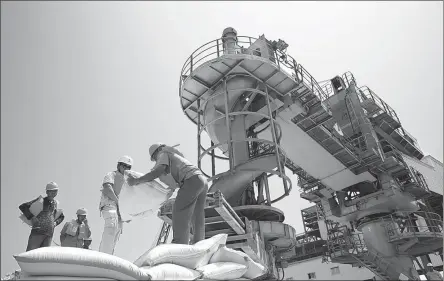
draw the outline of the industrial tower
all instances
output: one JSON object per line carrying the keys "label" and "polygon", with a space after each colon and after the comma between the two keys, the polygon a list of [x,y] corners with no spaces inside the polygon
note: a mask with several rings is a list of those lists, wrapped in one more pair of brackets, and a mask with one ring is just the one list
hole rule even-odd
{"label": "industrial tower", "polygon": [[[382,280],[411,280],[420,279],[413,265],[412,257],[442,250],[442,221],[440,215],[421,209],[416,201],[429,196],[430,192],[422,174],[408,165],[403,155],[421,159],[423,155],[414,138],[403,129],[395,112],[367,87],[358,87],[353,75],[348,72],[341,77],[337,76],[321,85],[286,52],[288,45],[283,40],[269,41],[263,36],[256,38],[241,36],[232,28],[225,28],[221,38],[207,43],[192,53],[182,68],[179,85],[180,101],[185,114],[197,127],[198,162],[199,168],[206,155],[211,161],[211,171],[203,171],[211,182],[210,192],[213,199],[207,201],[206,218],[206,237],[221,233],[229,233],[227,247],[242,250],[268,269],[267,278],[280,278],[280,270],[298,260],[302,243],[311,242],[308,233],[302,240],[291,226],[284,223],[284,213],[271,205],[289,195],[293,185],[285,172],[285,167],[297,176],[302,198],[315,203],[310,212],[303,213],[304,220],[316,221],[318,237],[313,242],[320,241],[315,248],[325,253],[325,260],[366,267]],[[158,215],[165,221],[156,243],[164,243],[169,235],[173,199],[161,208]],[[225,160],[227,169],[221,173],[216,173],[216,160]],[[203,147],[201,138],[204,131],[211,141],[210,147]],[[282,179],[280,186],[268,184],[271,175]]]}

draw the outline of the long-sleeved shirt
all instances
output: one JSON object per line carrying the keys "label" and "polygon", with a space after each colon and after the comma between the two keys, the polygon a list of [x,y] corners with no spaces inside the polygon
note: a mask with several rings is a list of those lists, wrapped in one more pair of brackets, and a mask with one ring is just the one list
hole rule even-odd
{"label": "long-sleeved shirt", "polygon": [[440,274],[439,272],[435,271],[429,271],[431,272],[427,272],[426,275],[427,280],[433,281],[442,280],[443,280],[443,278]]}
{"label": "long-sleeved shirt", "polygon": [[[47,196],[43,200],[43,208],[41,212],[36,216],[37,222],[33,224],[31,233],[42,234],[52,236],[54,231],[55,226],[59,225],[64,219],[64,214],[62,213],[56,220],[55,217],[57,210],[57,203],[54,199],[50,201]],[[18,207],[26,217],[27,219],[31,220],[34,216],[29,210],[32,204],[38,200],[38,198],[33,200],[22,204]]]}

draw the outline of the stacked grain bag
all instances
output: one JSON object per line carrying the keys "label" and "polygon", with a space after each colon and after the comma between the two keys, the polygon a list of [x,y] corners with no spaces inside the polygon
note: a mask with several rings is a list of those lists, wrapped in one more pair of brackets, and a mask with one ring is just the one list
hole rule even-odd
{"label": "stacked grain bag", "polygon": [[195,280],[199,279],[222,280],[233,280],[237,279],[244,280],[253,279],[265,274],[267,270],[261,265],[253,261],[249,256],[242,252],[230,249],[226,247],[227,234],[219,234],[207,239],[199,242],[193,245],[167,244],[160,245],[150,250],[133,263],[140,267],[142,271],[156,280]]}
{"label": "stacked grain bag", "polygon": [[158,280],[247,280],[259,277],[266,273],[265,268],[252,260],[249,256],[242,252],[230,249],[226,247],[227,234],[219,234],[193,245],[171,244],[162,244],[148,251],[133,263],[112,255],[86,249],[66,247],[45,247],[30,251],[14,256],[23,273],[21,280]]}
{"label": "stacked grain bag", "polygon": [[64,247],[43,247],[14,256],[20,267],[23,274],[21,280],[151,280],[151,277],[137,266],[130,262],[115,256],[95,251],[80,248]]}

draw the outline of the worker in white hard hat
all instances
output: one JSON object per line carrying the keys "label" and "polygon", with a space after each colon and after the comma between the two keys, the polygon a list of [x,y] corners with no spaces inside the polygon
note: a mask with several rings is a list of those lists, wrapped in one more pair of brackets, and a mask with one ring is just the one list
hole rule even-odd
{"label": "worker in white hard hat", "polygon": [[77,210],[76,214],[77,218],[65,223],[65,224],[60,234],[60,241],[62,247],[73,247],[82,248],[84,243],[83,239],[91,237],[91,230],[87,220],[87,210],[83,208]]}
{"label": "worker in white hard hat", "polygon": [[122,232],[123,222],[119,210],[119,197],[124,181],[124,172],[131,169],[133,162],[132,158],[128,156],[122,156],[117,163],[117,170],[109,173],[104,177],[102,184],[102,194],[99,207],[102,216],[103,216],[105,224],[101,242],[98,251],[110,254],[114,253],[115,246]]}
{"label": "worker in white hard hat", "polygon": [[432,281],[439,280],[443,280],[443,278],[439,272],[435,270],[432,263],[428,263],[427,266],[427,273],[425,275],[427,279],[428,280]]}
{"label": "worker in white hard hat", "polygon": [[190,228],[191,222],[193,226],[193,237],[194,243],[204,239],[205,235],[205,220],[204,209],[208,188],[207,181],[200,169],[188,161],[178,150],[166,145],[162,143],[153,144],[149,149],[149,153],[152,161],[156,162],[155,166],[150,172],[139,178],[135,178],[131,176],[128,177],[128,184],[133,185],[151,181],[157,178],[160,178],[165,175],[170,175],[175,182],[172,188],[180,187],[175,200],[172,216],[173,238],[172,243],[181,244],[189,244]]}
{"label": "worker in white hard hat", "polygon": [[[27,219],[31,221],[32,225],[32,229],[29,237],[26,251],[28,251],[42,247],[47,247],[51,245],[55,227],[59,225],[64,219],[63,211],[58,217],[56,217],[58,204],[58,200],[53,199],[57,196],[59,188],[56,182],[49,182],[46,186],[46,197],[39,196],[39,197],[31,201],[21,204],[19,208]],[[34,214],[30,211],[33,205]],[[36,209],[39,213],[34,213]]]}

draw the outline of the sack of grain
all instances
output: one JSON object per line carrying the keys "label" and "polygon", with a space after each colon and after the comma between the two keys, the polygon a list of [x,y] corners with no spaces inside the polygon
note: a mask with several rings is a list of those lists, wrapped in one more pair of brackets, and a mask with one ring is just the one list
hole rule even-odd
{"label": "sack of grain", "polygon": [[151,276],[152,280],[195,280],[202,276],[202,273],[198,272],[198,271],[181,266],[169,263],[166,263],[158,265],[152,267],[148,266],[141,267],[142,271]]}
{"label": "sack of grain", "polygon": [[246,254],[240,251],[228,248],[225,246],[219,249],[212,257],[209,262],[210,264],[214,263],[223,262],[232,262],[244,265],[247,267],[247,270],[243,277],[250,279],[256,278],[266,273],[266,268],[262,265],[254,261]]}
{"label": "sack of grain", "polygon": [[138,267],[132,263],[116,256],[80,248],[66,247],[43,247],[16,255],[14,257],[18,263],[22,271],[26,272],[30,275],[37,276],[61,276],[84,277],[108,278],[119,280],[151,280],[150,276],[145,273]]}
{"label": "sack of grain", "polygon": [[175,244],[165,244],[159,245],[145,253],[134,262],[134,264],[140,267],[145,266],[152,266],[164,263],[170,263],[186,267],[192,269],[206,265],[212,256],[221,246],[225,245],[228,235],[226,234],[219,234],[201,241],[193,245]]}
{"label": "sack of grain", "polygon": [[203,278],[215,280],[231,280],[241,278],[246,272],[248,268],[244,265],[231,262],[219,262],[217,263],[208,264],[196,269],[203,274]]}

